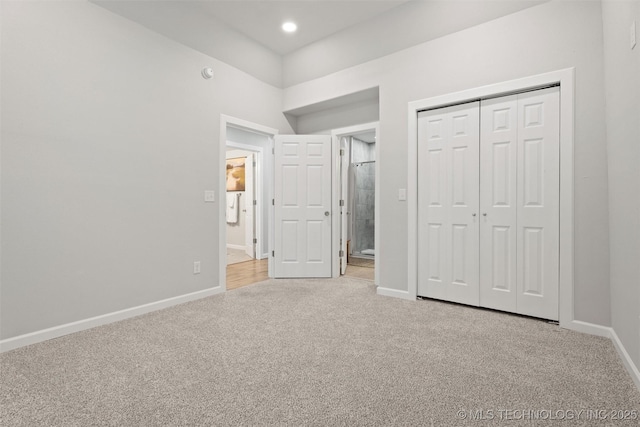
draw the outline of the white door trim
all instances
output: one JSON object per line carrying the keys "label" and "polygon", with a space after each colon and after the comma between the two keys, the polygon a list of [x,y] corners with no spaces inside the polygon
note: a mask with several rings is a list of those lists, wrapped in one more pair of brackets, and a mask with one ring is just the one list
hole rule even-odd
{"label": "white door trim", "polygon": [[[218,177],[219,182],[216,200],[218,204],[219,231],[218,234],[218,250],[219,286],[226,292],[226,232],[225,211],[224,195],[226,194],[226,164],[227,126],[229,126],[262,134],[272,138],[280,132],[276,129],[272,128],[227,115],[220,114],[220,135],[218,151],[219,160],[218,165],[219,170]],[[273,233],[273,221],[268,221],[269,227],[268,233],[270,243]],[[248,148],[251,150],[257,151],[259,147],[247,145],[239,148]],[[271,257],[269,259],[269,276],[271,277],[272,268]],[[268,211],[272,215],[271,210]]]}
{"label": "white door trim", "polygon": [[[380,222],[380,166],[379,162],[380,154],[380,129],[379,122],[372,122],[364,124],[335,129],[331,133],[333,144],[333,148],[336,155],[336,159],[333,163],[332,175],[336,177],[332,190],[333,198],[332,205],[334,212],[339,212],[340,183],[341,179],[339,175],[339,162],[340,138],[344,136],[349,136],[353,134],[369,131],[374,131],[376,135],[375,152],[375,191],[374,214],[374,243],[375,247],[374,270],[374,283],[379,286],[379,267],[378,260],[381,255],[381,248],[379,238]],[[340,219],[338,215],[334,215],[332,223],[333,231],[333,253],[337,261],[333,266],[333,277],[339,277],[340,273],[339,263],[340,237]]]}
{"label": "white door trim", "polygon": [[420,111],[431,109],[493,96],[498,96],[560,83],[560,243],[559,302],[559,322],[561,327],[570,328],[574,319],[574,186],[574,82],[575,68],[568,68],[560,70],[485,86],[411,102],[408,105],[408,259],[408,286],[407,299],[415,299],[417,295],[417,223],[418,219],[417,188],[418,165],[417,160],[417,118]]}

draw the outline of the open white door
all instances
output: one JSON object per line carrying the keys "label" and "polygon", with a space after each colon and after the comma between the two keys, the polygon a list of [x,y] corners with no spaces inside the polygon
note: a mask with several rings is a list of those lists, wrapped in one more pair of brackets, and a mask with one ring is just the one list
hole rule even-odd
{"label": "open white door", "polygon": [[323,135],[277,135],[275,139],[275,168],[274,213],[275,217],[274,276],[278,278],[309,277],[332,277],[331,243],[332,222],[331,213],[332,203],[331,196],[332,183],[331,164],[331,137]]}
{"label": "open white door", "polygon": [[245,253],[252,258],[256,258],[255,243],[255,192],[255,154],[252,153],[247,156],[245,162],[245,191],[244,195],[245,199]]}
{"label": "open white door", "polygon": [[341,152],[340,161],[340,173],[341,177],[340,200],[341,229],[340,246],[340,274],[343,275],[346,273],[347,263],[347,254],[348,226],[349,217],[348,212],[348,199],[349,181],[348,177],[350,160],[350,153],[348,141],[349,137],[340,137],[340,148]]}

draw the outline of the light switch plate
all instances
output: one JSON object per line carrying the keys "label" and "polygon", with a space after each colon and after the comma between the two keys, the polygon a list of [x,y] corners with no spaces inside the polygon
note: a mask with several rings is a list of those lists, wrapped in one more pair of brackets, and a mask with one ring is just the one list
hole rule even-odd
{"label": "light switch plate", "polygon": [[210,190],[208,190],[204,192],[204,201],[207,202],[215,202],[215,192]]}
{"label": "light switch plate", "polygon": [[406,189],[399,189],[398,194],[398,200],[401,201],[406,201],[407,198]]}
{"label": "light switch plate", "polygon": [[630,32],[630,49],[634,49],[634,48],[636,45],[636,23],[634,20],[631,25]]}

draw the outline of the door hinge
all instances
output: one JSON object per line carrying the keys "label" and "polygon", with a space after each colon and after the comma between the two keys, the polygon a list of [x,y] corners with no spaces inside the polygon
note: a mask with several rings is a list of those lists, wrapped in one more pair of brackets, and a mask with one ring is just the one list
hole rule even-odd
{"label": "door hinge", "polygon": [[272,199],[272,205],[275,206],[275,199]]}
{"label": "door hinge", "polygon": [[254,238],[253,241],[254,244],[257,243],[257,238]]}
{"label": "door hinge", "polygon": [[272,154],[275,154],[275,148],[272,148]]}
{"label": "door hinge", "polygon": [[344,201],[342,198],[339,202],[339,206],[342,206],[340,207],[344,206]]}
{"label": "door hinge", "polygon": [[272,251],[272,257],[275,257],[275,251]]}
{"label": "door hinge", "polygon": [[256,206],[257,204],[257,200],[253,200],[253,205]]}
{"label": "door hinge", "polygon": [[254,160],[253,164],[254,168],[256,166],[256,162]]}
{"label": "door hinge", "polygon": [[344,149],[340,149],[340,156],[344,156]]}
{"label": "door hinge", "polygon": [[339,252],[339,257],[344,257],[344,252],[345,251],[341,250]]}

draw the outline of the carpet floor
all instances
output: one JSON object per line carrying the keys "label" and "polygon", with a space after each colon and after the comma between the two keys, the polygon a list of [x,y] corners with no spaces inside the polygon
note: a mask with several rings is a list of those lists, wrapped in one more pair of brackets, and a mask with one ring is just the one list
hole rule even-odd
{"label": "carpet floor", "polygon": [[323,280],[270,280],[215,296],[0,354],[0,424],[4,426],[79,426],[100,425],[125,426],[297,425],[534,426],[638,426],[638,420],[614,421],[610,411],[639,411],[640,395],[621,363],[610,340],[566,330],[540,320],[429,300],[409,301],[377,296],[371,282],[350,278]]}

